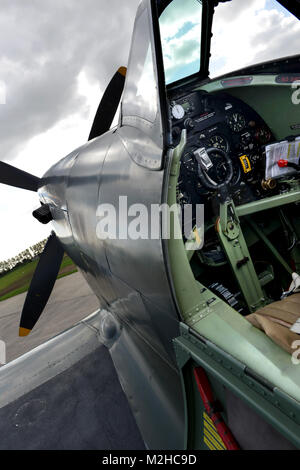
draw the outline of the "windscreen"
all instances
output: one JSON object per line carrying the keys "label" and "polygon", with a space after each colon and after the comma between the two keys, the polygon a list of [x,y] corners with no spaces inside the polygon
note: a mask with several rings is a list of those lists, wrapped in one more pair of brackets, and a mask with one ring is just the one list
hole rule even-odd
{"label": "windscreen", "polygon": [[125,87],[123,101],[123,116],[134,116],[150,122],[154,122],[158,111],[157,96],[157,87],[154,69],[153,54],[150,38],[150,29],[147,9],[143,9],[140,13],[137,18],[132,42],[132,46]]}
{"label": "windscreen", "polygon": [[163,12],[159,20],[163,54],[166,83],[169,84],[198,72],[200,69],[200,60],[202,16],[202,2],[198,0],[173,0]]}

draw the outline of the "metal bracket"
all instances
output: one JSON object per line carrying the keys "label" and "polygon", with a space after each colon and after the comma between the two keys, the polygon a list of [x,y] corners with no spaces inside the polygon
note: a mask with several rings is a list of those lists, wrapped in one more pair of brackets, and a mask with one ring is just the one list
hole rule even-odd
{"label": "metal bracket", "polygon": [[267,303],[262,290],[260,281],[255,271],[253,263],[245,240],[241,228],[234,204],[232,200],[228,200],[220,204],[220,217],[217,222],[217,229],[220,240],[230,265],[249,309],[252,312],[263,306]]}

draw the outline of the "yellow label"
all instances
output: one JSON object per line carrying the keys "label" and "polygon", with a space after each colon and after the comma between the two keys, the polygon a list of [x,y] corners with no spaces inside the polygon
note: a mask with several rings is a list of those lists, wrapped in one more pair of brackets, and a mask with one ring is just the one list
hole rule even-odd
{"label": "yellow label", "polygon": [[252,170],[251,165],[249,158],[245,155],[244,155],[240,157],[240,159],[243,169],[244,173],[248,173],[249,172]]}
{"label": "yellow label", "polygon": [[203,414],[203,423],[204,437],[203,437],[205,445],[211,450],[226,450],[226,448],[212,421],[209,417],[205,411]]}

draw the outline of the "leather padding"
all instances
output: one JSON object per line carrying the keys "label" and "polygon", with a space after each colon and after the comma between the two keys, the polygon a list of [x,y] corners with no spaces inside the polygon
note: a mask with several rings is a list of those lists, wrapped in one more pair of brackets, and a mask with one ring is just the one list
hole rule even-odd
{"label": "leather padding", "polygon": [[269,337],[286,351],[291,354],[296,350],[294,341],[300,341],[300,335],[291,331],[290,328],[300,317],[300,293],[294,294],[282,300],[270,304],[258,310],[253,314],[246,316],[246,319],[254,326],[265,332]]}

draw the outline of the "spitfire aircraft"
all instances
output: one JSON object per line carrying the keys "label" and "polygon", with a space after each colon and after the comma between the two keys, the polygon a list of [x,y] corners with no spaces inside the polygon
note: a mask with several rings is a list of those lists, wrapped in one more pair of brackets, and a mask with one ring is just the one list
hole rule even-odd
{"label": "spitfire aircraft", "polygon": [[[230,6],[234,0],[142,0],[137,12],[128,66],[119,68],[109,85],[100,104],[87,142],[53,166],[41,179],[2,162],[0,166],[0,183],[38,192],[40,206],[32,214],[42,223],[51,223],[53,230],[42,254],[27,295],[20,322],[20,336],[28,335],[40,317],[52,291],[64,252],[73,259],[99,300],[99,311],[84,321],[88,328],[78,325],[1,369],[1,409],[12,409],[19,396],[33,393],[40,385],[68,373],[68,369],[103,344],[107,347],[146,447],[150,449],[300,449],[300,381],[298,353],[300,348],[299,324],[300,222],[300,107],[297,103],[297,82],[300,78],[300,55],[295,55],[268,61],[210,78],[211,48],[214,15]],[[128,228],[117,222],[117,237],[99,237],[99,207],[113,205],[118,221],[123,220],[119,197],[126,197],[128,207],[138,203],[151,212],[152,206],[204,207],[203,219],[200,223],[192,210],[191,233],[186,233],[178,215],[172,211],[169,237],[163,237],[160,222],[158,238],[121,236]],[[198,39],[184,44],[185,66],[170,62],[170,39],[175,37],[171,22],[182,15],[183,4],[186,11],[191,11],[190,24],[198,25]],[[273,0],[279,8],[288,10],[295,21],[299,20],[300,0]],[[180,40],[189,26],[184,22],[175,39]],[[110,127],[120,104],[120,117],[117,127]],[[101,369],[93,372],[101,380]]]}

